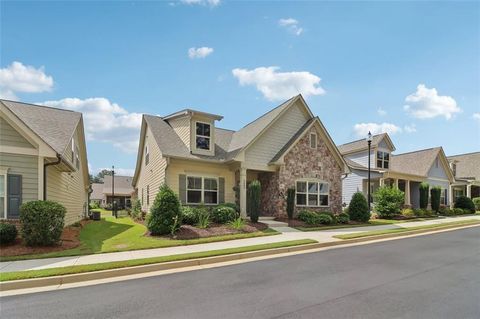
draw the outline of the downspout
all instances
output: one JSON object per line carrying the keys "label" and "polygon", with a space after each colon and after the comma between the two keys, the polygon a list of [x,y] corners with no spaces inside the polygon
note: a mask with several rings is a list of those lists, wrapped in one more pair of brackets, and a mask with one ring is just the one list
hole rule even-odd
{"label": "downspout", "polygon": [[44,164],[43,175],[43,200],[45,201],[47,198],[47,168],[48,166],[52,166],[60,164],[61,160],[61,155],[57,153],[56,155],[57,159],[55,162],[47,163]]}

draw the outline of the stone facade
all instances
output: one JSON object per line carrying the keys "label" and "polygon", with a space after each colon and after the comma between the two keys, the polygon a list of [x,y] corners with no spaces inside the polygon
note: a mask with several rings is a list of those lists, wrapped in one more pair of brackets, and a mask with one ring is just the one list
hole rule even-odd
{"label": "stone facade", "polygon": [[[266,216],[286,216],[286,193],[288,188],[295,187],[296,180],[304,178],[309,178],[321,180],[329,183],[329,207],[296,207],[295,212],[305,209],[320,211],[329,211],[338,215],[342,210],[342,182],[341,177],[343,173],[342,169],[314,126],[298,141],[284,157],[284,163],[276,173],[260,173],[258,177],[262,185],[262,214]],[[313,150],[310,146],[310,133],[317,133],[317,148]]]}

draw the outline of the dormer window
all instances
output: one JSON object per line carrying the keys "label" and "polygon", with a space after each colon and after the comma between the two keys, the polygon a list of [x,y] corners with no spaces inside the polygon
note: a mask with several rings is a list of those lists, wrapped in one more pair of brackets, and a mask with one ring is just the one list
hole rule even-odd
{"label": "dormer window", "polygon": [[211,140],[211,125],[207,123],[201,122],[196,122],[196,134],[195,138],[196,144],[196,149],[201,150],[210,150]]}
{"label": "dormer window", "polygon": [[377,151],[377,168],[381,168],[388,169],[389,167],[389,153],[387,152],[381,151]]}
{"label": "dormer window", "polygon": [[317,147],[317,135],[315,133],[311,133],[310,136],[310,146],[312,149],[316,149]]}

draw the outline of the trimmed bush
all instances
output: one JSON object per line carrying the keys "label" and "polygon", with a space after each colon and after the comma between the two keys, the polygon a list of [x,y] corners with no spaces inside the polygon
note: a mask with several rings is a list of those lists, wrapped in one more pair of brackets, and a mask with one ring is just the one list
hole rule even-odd
{"label": "trimmed bush", "polygon": [[143,216],[142,217],[141,205],[140,200],[136,199],[132,201],[132,208],[130,213],[131,217],[135,220],[141,220]]}
{"label": "trimmed bush", "polygon": [[257,180],[253,180],[248,187],[247,194],[247,213],[249,214],[251,221],[255,223],[259,221],[258,220],[260,213],[261,190],[261,185],[259,181]]}
{"label": "trimmed bush", "polygon": [[377,190],[374,194],[375,209],[377,213],[379,218],[391,218],[396,215],[399,214],[404,203],[404,193],[395,187],[384,186],[377,189]]}
{"label": "trimmed bush", "polygon": [[430,191],[431,199],[431,207],[433,211],[438,212],[440,207],[440,201],[441,191],[441,187],[437,186],[433,186]]}
{"label": "trimmed bush", "polygon": [[447,216],[451,216],[453,215],[453,211],[448,207],[444,206],[445,207],[440,207],[439,212],[440,215]]}
{"label": "trimmed bush", "polygon": [[368,210],[368,205],[367,201],[365,197],[362,192],[358,192],[353,195],[349,205],[348,208],[348,212],[350,219],[351,220],[359,222],[368,222],[370,218],[370,213]]}
{"label": "trimmed bush", "polygon": [[233,221],[237,218],[237,214],[235,210],[235,209],[232,208],[227,206],[218,206],[213,209],[211,214],[211,218],[214,223],[224,224]]}
{"label": "trimmed bush", "polygon": [[429,184],[425,182],[422,182],[419,187],[420,199],[420,203],[419,204],[421,209],[427,209],[428,205],[429,188]]}
{"label": "trimmed bush", "polygon": [[303,210],[298,213],[297,218],[307,224],[311,225],[315,225],[320,223],[318,216],[319,215],[315,212],[306,210]]}
{"label": "trimmed bush", "polygon": [[348,224],[350,220],[350,218],[348,214],[344,212],[343,212],[336,216],[336,219],[337,223],[342,224]]}
{"label": "trimmed bush", "polygon": [[453,211],[454,215],[463,215],[465,213],[464,209],[460,208],[454,208]]}
{"label": "trimmed bush", "polygon": [[240,211],[238,205],[234,203],[230,203],[226,202],[228,203],[222,203],[217,206],[225,207],[229,207],[235,210],[235,212],[239,212]]}
{"label": "trimmed bush", "polygon": [[401,211],[401,215],[406,218],[411,218],[415,217],[415,211],[410,208],[406,208]]}
{"label": "trimmed bush", "polygon": [[287,191],[287,205],[286,209],[288,217],[288,219],[292,219],[294,214],[295,198],[296,192],[295,188],[288,188]]}
{"label": "trimmed bush", "polygon": [[469,213],[475,213],[475,205],[472,200],[468,197],[464,196],[461,196],[457,198],[454,204],[454,207],[457,208],[465,209],[469,211]]}
{"label": "trimmed bush", "polygon": [[477,198],[473,198],[472,200],[475,206],[475,209],[478,211],[480,211],[480,197],[475,197]]}
{"label": "trimmed bush", "polygon": [[198,216],[196,213],[195,209],[189,206],[183,206],[181,207],[182,215],[182,223],[184,224],[191,225],[195,225],[198,221]]}
{"label": "trimmed bush", "polygon": [[21,205],[20,210],[20,219],[22,226],[21,235],[27,246],[47,246],[57,244],[61,237],[64,226],[64,221],[66,210],[64,206],[54,201],[31,201]]}
{"label": "trimmed bush", "polygon": [[14,242],[17,236],[18,232],[16,227],[12,224],[4,223],[0,223],[0,245],[2,245],[9,244]]}
{"label": "trimmed bush", "polygon": [[326,225],[328,225],[332,224],[334,220],[332,216],[330,214],[320,213],[319,215],[318,213],[317,219],[318,223]]}
{"label": "trimmed bush", "polygon": [[180,203],[177,196],[167,185],[163,184],[160,188],[156,196],[150,211],[150,215],[148,219],[147,226],[152,235],[163,235],[172,233],[172,228],[176,227],[177,223],[181,222],[181,218]]}

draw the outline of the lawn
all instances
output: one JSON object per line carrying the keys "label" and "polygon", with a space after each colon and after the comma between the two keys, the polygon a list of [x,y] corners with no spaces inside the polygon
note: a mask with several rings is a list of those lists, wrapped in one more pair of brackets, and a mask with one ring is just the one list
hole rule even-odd
{"label": "lawn", "polygon": [[42,254],[14,256],[7,256],[0,259],[2,261],[22,260],[29,259],[61,257],[70,256],[124,251],[189,245],[255,237],[280,234],[272,229],[249,233],[243,233],[186,240],[177,240],[166,237],[156,237],[144,236],[148,230],[144,225],[134,222],[130,217],[124,217],[116,219],[111,216],[111,212],[102,212],[102,220],[90,222],[81,230],[80,235],[81,246],[75,248],[66,250]]}
{"label": "lawn", "polygon": [[354,224],[329,225],[311,227],[303,227],[299,226],[295,228],[301,231],[318,231],[336,229],[349,228],[360,227],[373,226],[384,225],[404,223],[409,222],[429,220],[436,219],[434,218],[412,218],[414,219],[402,220],[376,219],[373,219],[366,223]]}

